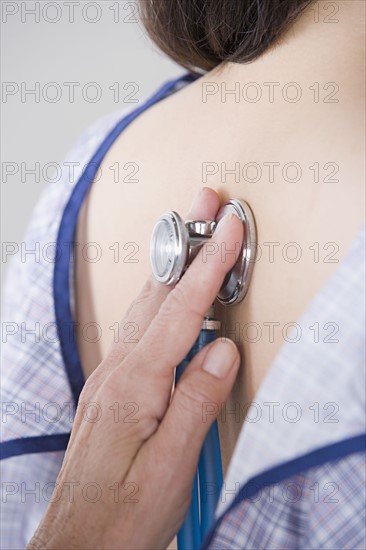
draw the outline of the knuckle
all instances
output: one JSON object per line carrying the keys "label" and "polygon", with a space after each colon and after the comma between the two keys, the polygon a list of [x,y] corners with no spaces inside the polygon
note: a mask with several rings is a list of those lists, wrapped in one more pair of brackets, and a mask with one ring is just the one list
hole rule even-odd
{"label": "knuckle", "polygon": [[193,380],[185,379],[176,388],[177,399],[179,406],[184,412],[201,418],[203,404],[212,401],[212,396],[202,384],[197,383],[197,380]]}
{"label": "knuckle", "polygon": [[156,279],[151,275],[145,282],[140,292],[131,304],[126,314],[126,318],[127,317],[138,308],[142,305],[144,306],[151,301],[154,297],[162,295],[162,297],[169,291],[168,287],[156,281]]}
{"label": "knuckle", "polygon": [[178,313],[187,311],[188,305],[188,301],[185,293],[182,289],[180,285],[177,285],[173,290],[168,298],[165,303],[166,307],[162,309],[167,313],[173,310]]}
{"label": "knuckle", "polygon": [[95,395],[97,391],[99,378],[98,374],[95,370],[86,381],[84,385],[80,394],[79,401],[90,401]]}
{"label": "knuckle", "polygon": [[158,419],[153,416],[142,409],[140,409],[134,413],[134,418],[130,418],[130,412],[122,411],[125,414],[121,414],[121,419],[120,421],[123,427],[123,433],[124,437],[129,437],[130,440],[140,443],[147,441],[156,431],[158,429],[159,423]]}
{"label": "knuckle", "polygon": [[189,298],[186,290],[183,285],[178,284],[172,291],[164,303],[161,309],[163,316],[170,318],[173,315],[187,315],[191,317],[199,317],[201,320],[203,317],[202,313],[195,308],[195,304]]}
{"label": "knuckle", "polygon": [[133,306],[146,302],[146,300],[148,300],[153,296],[154,296],[158,289],[157,282],[151,277],[149,277],[146,281],[141,290],[139,294],[134,301],[132,305]]}
{"label": "knuckle", "polygon": [[126,312],[121,322],[121,324],[128,321],[133,318],[133,315],[138,308],[142,305],[146,305],[158,291],[159,289],[158,284],[151,275],[145,282],[140,292],[131,303]]}

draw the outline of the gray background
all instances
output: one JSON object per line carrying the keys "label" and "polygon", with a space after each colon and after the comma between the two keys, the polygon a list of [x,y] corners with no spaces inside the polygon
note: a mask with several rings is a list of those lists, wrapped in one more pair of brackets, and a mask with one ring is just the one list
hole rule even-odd
{"label": "gray background", "polygon": [[[158,88],[164,81],[181,74],[184,70],[157,50],[148,38],[137,17],[137,3],[128,0],[91,2],[82,0],[69,2],[59,1],[29,1],[1,2],[1,28],[2,130],[1,139],[2,177],[2,241],[20,243],[39,193],[45,184],[41,171],[50,162],[62,163],[67,152],[86,127],[100,116],[120,109],[132,99],[141,99]],[[26,169],[31,169],[40,162],[40,181],[36,183],[34,175],[25,174]],[[78,82],[81,86],[75,87],[74,102],[70,101],[69,88],[64,82]],[[25,91],[36,87],[38,81],[40,91],[37,103],[34,95],[21,95]],[[5,170],[11,165],[3,163],[15,163],[16,174],[5,177]],[[120,94],[119,102],[109,87],[118,82]],[[93,102],[97,88],[91,82],[97,83],[101,98]],[[61,93],[57,102],[50,101]],[[12,89],[14,94],[3,94]],[[52,81],[58,86],[48,86]],[[36,9],[36,15],[29,12]]]}

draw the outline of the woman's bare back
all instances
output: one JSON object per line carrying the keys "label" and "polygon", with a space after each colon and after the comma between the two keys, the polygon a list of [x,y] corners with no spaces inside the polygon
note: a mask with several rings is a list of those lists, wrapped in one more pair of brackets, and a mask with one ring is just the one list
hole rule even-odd
{"label": "woman's bare back", "polygon": [[[79,328],[78,341],[85,376],[96,368],[112,341],[118,323],[150,272],[149,241],[154,222],[163,211],[173,209],[184,215],[188,210],[194,194],[202,185],[216,189],[223,201],[232,197],[245,198],[255,213],[260,248],[249,293],[244,302],[233,308],[217,310],[223,323],[223,333],[235,341],[242,355],[242,368],[227,406],[228,411],[251,401],[284,341],[291,336],[290,324],[296,322],[311,300],[345,257],[348,248],[364,221],[363,157],[364,143],[364,87],[362,36],[363,2],[351,2],[337,25],[315,24],[309,13],[304,15],[281,44],[250,65],[228,64],[212,71],[150,109],[134,121],[118,138],[103,161],[100,179],[94,183],[80,214],[76,239],[79,243],[76,267],[76,297]],[[234,414],[221,418],[220,433],[226,468],[243,421]],[[85,261],[81,253],[82,244],[97,242],[103,254],[98,262]],[[100,325],[102,336],[97,343],[87,342],[81,328],[91,322]],[[125,337],[139,338],[138,327],[127,327]],[[320,327],[320,339],[329,334]]]}

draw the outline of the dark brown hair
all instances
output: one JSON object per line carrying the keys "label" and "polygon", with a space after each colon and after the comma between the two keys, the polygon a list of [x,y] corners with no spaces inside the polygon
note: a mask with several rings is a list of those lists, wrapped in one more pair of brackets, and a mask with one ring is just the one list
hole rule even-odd
{"label": "dark brown hair", "polygon": [[243,63],[251,62],[278,40],[278,39],[313,0],[143,0],[139,2],[142,21],[148,33],[161,50],[181,65],[192,70],[200,69],[209,70],[224,61]]}

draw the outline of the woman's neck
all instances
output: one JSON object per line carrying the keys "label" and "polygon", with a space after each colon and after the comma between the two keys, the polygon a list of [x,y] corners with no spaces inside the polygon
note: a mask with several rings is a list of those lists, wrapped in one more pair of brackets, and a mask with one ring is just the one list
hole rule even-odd
{"label": "woman's neck", "polygon": [[[358,94],[363,97],[365,53],[365,2],[361,0],[338,0],[334,2],[315,2],[310,4],[298,20],[274,46],[253,63],[248,64],[224,63],[205,75],[204,80],[213,81],[223,84],[222,97],[229,97],[230,91],[235,90],[236,82],[255,83],[240,91],[241,97],[247,93],[249,101],[257,98],[255,82],[261,87],[257,92],[270,95],[275,99],[276,94],[288,94],[290,101],[296,99],[296,93],[303,93],[318,82],[321,88],[329,82],[337,83],[341,94]],[[308,95],[310,101],[322,100],[322,91],[316,84]],[[332,91],[330,87],[323,91],[323,96]],[[284,89],[281,87],[291,82],[295,84]],[[231,99],[235,96],[231,93]]]}

